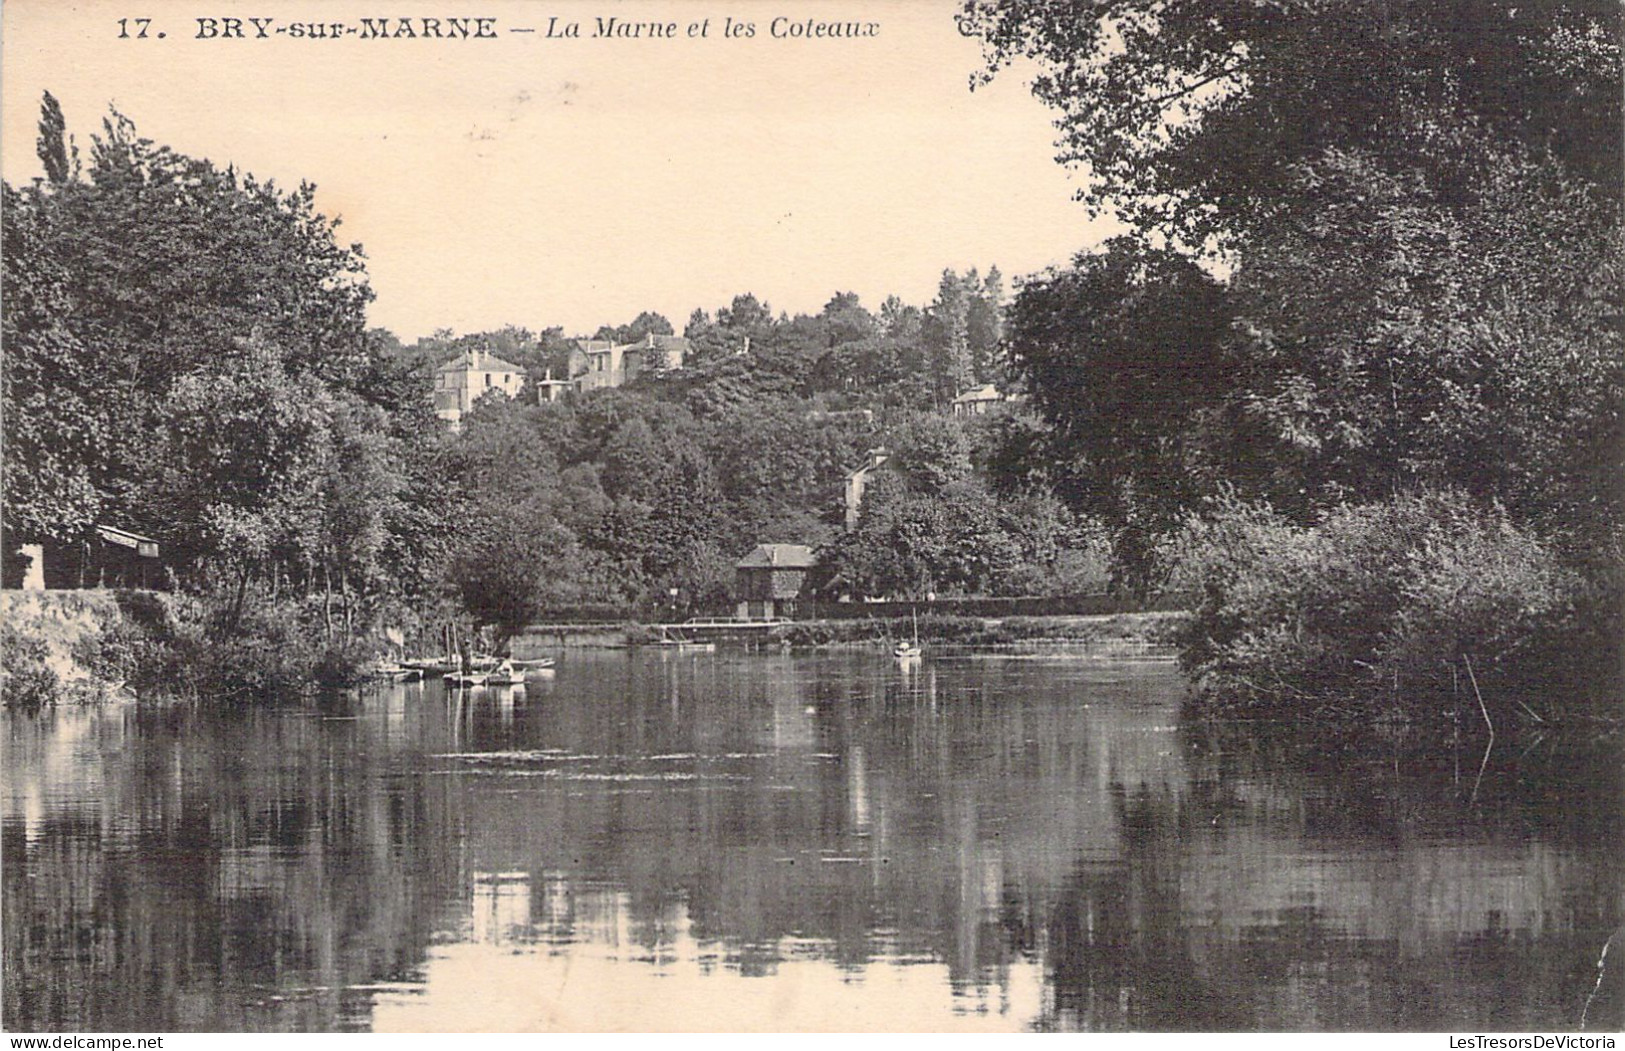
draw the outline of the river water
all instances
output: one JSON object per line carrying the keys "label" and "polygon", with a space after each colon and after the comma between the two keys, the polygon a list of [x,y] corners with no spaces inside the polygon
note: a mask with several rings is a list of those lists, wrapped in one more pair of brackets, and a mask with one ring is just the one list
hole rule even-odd
{"label": "river water", "polygon": [[3,718],[4,1025],[12,1031],[469,1030],[1376,1030],[1473,1032],[1621,1027],[1618,973],[1596,965],[1623,912],[1619,759],[1564,752],[1540,740],[1523,756],[1495,756],[1480,777],[1478,743],[1424,760],[1372,747],[1309,759],[1254,732],[1182,725],[1182,681],[1171,663],[1071,653],[935,656],[907,665],[878,654],[770,655],[570,651],[554,672],[523,687],[448,694],[438,683],[385,687],[298,707],[231,713],[109,705]]}

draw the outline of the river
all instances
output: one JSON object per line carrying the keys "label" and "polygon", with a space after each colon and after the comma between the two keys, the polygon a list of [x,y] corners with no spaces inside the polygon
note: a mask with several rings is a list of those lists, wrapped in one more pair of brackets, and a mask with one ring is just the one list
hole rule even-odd
{"label": "river", "polygon": [[527,687],[448,694],[438,683],[385,687],[288,708],[221,713],[178,707],[67,708],[3,719],[4,1022],[9,1031],[880,1030],[1341,1030],[1477,1032],[1621,1027],[1617,969],[1599,983],[1598,956],[1624,916],[1618,755],[1497,756],[1479,776],[1480,744],[1426,760],[1372,748],[1307,758],[1255,732],[1182,725],[1182,681],[1171,663],[1082,652],[938,656],[905,665],[880,654],[571,652]]}

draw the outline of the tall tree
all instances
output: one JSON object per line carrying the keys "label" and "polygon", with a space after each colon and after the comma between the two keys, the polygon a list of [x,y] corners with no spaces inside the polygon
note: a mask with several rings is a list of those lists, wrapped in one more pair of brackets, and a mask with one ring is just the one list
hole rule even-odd
{"label": "tall tree", "polygon": [[[995,383],[1004,380],[1001,347],[1004,331],[1004,296],[1003,277],[997,266],[992,266],[977,287],[967,289],[969,296],[967,312],[967,338],[972,374],[978,383]],[[971,279],[976,274],[973,268]]]}
{"label": "tall tree", "polygon": [[603,325],[599,329],[593,338],[624,344],[640,342],[650,335],[673,335],[675,331],[670,321],[657,312],[643,311],[632,322],[619,326]]}
{"label": "tall tree", "polygon": [[965,281],[950,268],[942,274],[936,299],[926,311],[923,326],[924,336],[931,353],[931,366],[937,383],[939,400],[949,401],[970,386],[973,376],[969,326],[970,300]]}
{"label": "tall tree", "polygon": [[[1012,308],[1010,340],[1016,366],[1022,371],[1033,403],[1050,427],[1034,451],[1046,462],[1048,476],[1073,509],[1104,517],[1116,527],[1119,582],[1138,588],[1149,582],[1147,558],[1156,535],[1167,531],[1214,486],[1228,445],[1219,421],[1231,373],[1223,348],[1230,320],[1223,289],[1194,263],[1169,251],[1154,252],[1124,238],[1110,243],[1100,255],[1078,257],[1072,268],[1028,281]],[[1006,464],[1022,474],[1026,465]]]}
{"label": "tall tree", "polygon": [[54,185],[68,182],[71,176],[65,119],[57,99],[47,90],[43,96],[42,111],[36,152],[44,167],[46,180]]}
{"label": "tall tree", "polygon": [[1084,5],[965,0],[961,28],[982,38],[988,59],[987,76],[1020,56],[1040,63],[1033,92],[1056,110],[1061,162],[1087,168],[1093,181],[1085,197],[1095,211],[1116,211],[1141,229],[1159,229],[1190,247],[1266,234],[1275,204],[1292,196],[1296,169],[1335,150],[1365,149],[1393,164],[1449,180],[1465,147],[1485,136],[1538,153],[1549,151],[1583,180],[1617,193],[1625,123],[1620,80],[1621,8],[1611,0],[1303,0],[1261,5],[1251,0],[1112,0]]}
{"label": "tall tree", "polygon": [[4,186],[3,284],[0,288],[0,339],[5,345],[5,367],[0,372],[0,394],[5,404],[3,446],[5,493],[3,523],[10,543],[65,541],[78,536],[97,518],[104,497],[102,469],[113,434],[100,407],[101,376],[72,322],[75,305],[71,274],[72,264],[41,193],[15,190]]}
{"label": "tall tree", "polygon": [[[360,250],[334,240],[335,223],[317,212],[309,184],[290,192],[176,153],[138,136],[131,121],[116,112],[105,121],[82,178],[54,179],[61,172],[60,109],[47,100],[40,151],[54,177],[21,190],[7,189],[7,276],[20,297],[7,303],[8,351],[20,367],[8,370],[10,404],[70,404],[82,389],[69,373],[94,360],[97,387],[79,424],[66,426],[53,451],[58,477],[88,482],[103,509],[146,528],[157,528],[133,502],[156,460],[149,448],[172,388],[252,338],[273,349],[288,369],[340,387],[360,387],[371,370],[364,311],[369,298]],[[22,506],[27,488],[8,489],[8,520],[45,517]],[[16,436],[24,448],[30,440],[24,423]]]}
{"label": "tall tree", "polygon": [[[1061,160],[1090,168],[1089,201],[1190,252],[1223,251],[1232,270],[1225,392],[1221,440],[1206,442],[1232,481],[1303,517],[1343,502],[1385,499],[1410,486],[1454,485],[1507,504],[1549,534],[1569,534],[1568,551],[1617,549],[1625,478],[1603,448],[1620,443],[1625,349],[1619,326],[1622,162],[1621,7],[1611,1],[1297,0],[1274,6],[1243,0],[1112,0],[1083,8],[969,0],[962,17],[987,45],[990,70],[1020,55],[1040,62],[1035,92],[1059,111]],[[1580,454],[1555,455],[1558,425],[1579,436]],[[1159,418],[1154,412],[1118,420],[1126,435]],[[1155,449],[1160,427],[1143,435]]]}

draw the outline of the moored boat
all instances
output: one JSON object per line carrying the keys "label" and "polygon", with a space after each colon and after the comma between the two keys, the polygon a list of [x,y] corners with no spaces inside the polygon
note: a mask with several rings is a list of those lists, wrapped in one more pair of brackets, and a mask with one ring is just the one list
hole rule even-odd
{"label": "moored boat", "polygon": [[556,659],[551,657],[542,657],[529,659],[514,659],[509,662],[516,668],[531,673],[552,670],[556,664]]}
{"label": "moored boat", "polygon": [[485,674],[485,685],[521,685],[525,680],[525,670],[514,666],[513,662],[504,660],[497,664],[495,668]]}
{"label": "moored boat", "polygon": [[423,676],[422,669],[397,662],[387,661],[381,661],[373,667],[371,673],[373,677],[390,682],[400,682],[415,681]]}

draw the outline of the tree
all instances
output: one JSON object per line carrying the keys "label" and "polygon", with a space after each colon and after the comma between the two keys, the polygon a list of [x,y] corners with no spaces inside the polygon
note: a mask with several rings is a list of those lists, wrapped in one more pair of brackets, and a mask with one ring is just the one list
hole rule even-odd
{"label": "tree", "polygon": [[4,186],[3,312],[0,316],[0,339],[5,345],[5,367],[0,372],[0,395],[4,402],[4,522],[8,543],[67,541],[80,535],[95,521],[105,497],[100,482],[111,434],[98,405],[99,380],[89,353],[69,322],[74,309],[69,260],[64,257],[59,236],[51,227],[53,216],[38,192],[19,192]]}
{"label": "tree", "polygon": [[820,561],[831,569],[834,586],[860,596],[891,596],[922,600],[932,593],[982,593],[994,589],[1001,578],[1016,566],[1022,551],[1002,525],[999,507],[989,492],[976,480],[955,481],[939,492],[914,492],[900,473],[882,472],[870,483],[856,529],[843,533],[824,549]]}
{"label": "tree", "polygon": [[112,113],[81,171],[56,100],[46,95],[38,151],[48,175],[22,190],[6,185],[3,315],[7,542],[73,541],[98,520],[112,520],[156,536],[184,586],[202,593],[211,626],[226,638],[249,631],[244,611],[293,601],[259,625],[277,637],[313,608],[300,600],[318,594],[330,643],[341,624],[348,637],[388,601],[423,596],[447,532],[426,375],[387,333],[365,327],[367,288],[361,250],[335,240],[336,222],[317,213],[309,184],[290,192],[141,139],[128,118]]}
{"label": "tree", "polygon": [[936,380],[939,400],[945,403],[970,387],[973,377],[969,330],[970,299],[963,280],[952,269],[943,271],[937,298],[924,314],[923,335],[930,352],[930,365]]}
{"label": "tree", "polygon": [[1247,363],[1234,397],[1237,424],[1269,473],[1253,472],[1245,487],[1291,512],[1389,496],[1419,486],[1457,487],[1486,500],[1499,500],[1550,535],[1573,534],[1569,549],[1597,548],[1621,510],[1617,451],[1625,376],[1617,310],[1624,297],[1617,209],[1570,180],[1554,163],[1506,153],[1487,156],[1470,199],[1450,202],[1415,179],[1390,176],[1361,154],[1334,154],[1307,169],[1302,214],[1269,245],[1256,248],[1235,275],[1233,302],[1242,324],[1233,337],[1236,358]]}
{"label": "tree", "polygon": [[[928,307],[920,321],[920,335],[929,351],[929,366],[936,379],[938,402],[946,402],[979,383],[995,382],[1002,379],[1000,346],[1004,329],[1003,282],[997,267],[991,268],[985,280],[974,267],[962,276],[950,268],[942,273],[936,300]],[[889,317],[883,308],[883,323],[888,331],[899,325],[906,332],[914,320],[895,307]]]}
{"label": "tree", "polygon": [[333,563],[323,528],[325,509],[321,491],[335,454],[330,440],[336,399],[313,376],[290,374],[277,349],[258,339],[222,349],[212,370],[192,373],[177,381],[156,422],[151,467],[131,502],[159,522],[170,562],[193,580],[229,586],[233,592],[224,628],[234,632],[250,584],[270,580],[279,569],[294,575],[306,589],[319,588],[331,595]]}
{"label": "tree", "polygon": [[961,28],[982,38],[987,58],[985,78],[1018,57],[1034,58],[1041,67],[1033,92],[1058,112],[1060,161],[1088,169],[1093,183],[1083,192],[1095,212],[1115,211],[1132,224],[1200,249],[1212,238],[1241,243],[1268,237],[1274,205],[1291,195],[1296,170],[1333,150],[1368,149],[1388,167],[1416,168],[1448,179],[1471,140],[1484,136],[1537,154],[1549,151],[1581,179],[1617,192],[1622,151],[1621,10],[1612,0],[1483,0],[1294,0],[1284,5],[1260,5],[1249,0],[1110,0],[1087,8],[990,0],[965,0]]}
{"label": "tree", "polygon": [[[7,186],[7,281],[16,298],[6,297],[8,406],[36,406],[45,413],[8,431],[8,455],[42,445],[29,428],[48,420],[61,431],[38,461],[55,480],[44,484],[25,467],[7,493],[7,520],[29,528],[50,518],[80,529],[97,512],[147,528],[157,527],[134,497],[149,488],[152,440],[172,389],[251,337],[276,352],[289,370],[341,388],[358,385],[371,369],[363,309],[370,298],[360,250],[334,240],[335,223],[317,212],[309,184],[291,192],[178,154],[138,136],[131,121],[115,112],[105,121],[84,173],[63,165],[61,111],[49,97],[43,109],[40,151],[51,177],[19,191]],[[94,397],[86,383],[91,361],[95,371]]]}
{"label": "tree", "polygon": [[714,537],[720,501],[716,477],[703,441],[703,432],[685,411],[657,403],[644,415],[630,419],[610,436],[603,446],[602,486],[613,504],[596,544],[634,572],[645,586],[692,562],[698,549]]}
{"label": "tree", "polygon": [[[1218,477],[1302,520],[1339,504],[1385,498],[1418,484],[1460,486],[1482,499],[1507,501],[1522,521],[1589,539],[1564,545],[1571,552],[1613,544],[1623,481],[1600,450],[1621,433],[1620,249],[1621,233],[1620,8],[1608,3],[1456,4],[1438,0],[1299,0],[1278,11],[1249,3],[1118,0],[1077,19],[1048,7],[973,2],[964,9],[968,26],[984,36],[992,66],[1024,53],[1044,64],[1034,91],[1059,109],[1063,159],[1092,166],[1089,199],[1188,249],[1224,249],[1231,267],[1222,405],[1208,400],[1197,432],[1144,403],[1119,405],[1115,422],[1129,446],[1167,450],[1166,433],[1203,455],[1178,475],[1207,490]],[[1548,420],[1582,435],[1584,455],[1557,456]],[[1053,401],[1054,392],[1028,368],[1034,398]],[[1042,288],[1024,297],[1029,339]]]}
{"label": "tree", "polygon": [[838,292],[826,303],[818,317],[826,332],[827,346],[834,347],[868,338],[876,332],[875,318],[861,305],[859,296],[852,292]]}
{"label": "tree", "polygon": [[1034,451],[1048,464],[1048,476],[1072,509],[1102,516],[1119,530],[1119,569],[1124,583],[1143,586],[1149,567],[1143,563],[1154,535],[1171,529],[1235,465],[1225,462],[1229,446],[1219,422],[1232,373],[1224,348],[1230,322],[1224,290],[1195,264],[1171,251],[1148,251],[1130,240],[1116,240],[1098,255],[1078,257],[1072,268],[1026,282],[1010,313],[1012,357],[1049,429]]}
{"label": "tree", "polygon": [[671,336],[675,331],[671,322],[662,315],[655,312],[643,311],[629,324],[618,326],[601,326],[595,335],[595,339],[606,340],[619,344],[625,344],[641,342],[649,335]]}
{"label": "tree", "polygon": [[545,499],[516,500],[499,489],[484,489],[469,503],[453,553],[449,574],[464,607],[479,626],[493,626],[498,630],[497,647],[499,651],[546,607],[546,593],[553,567],[573,554],[573,538],[550,516]]}
{"label": "tree", "polygon": [[[1002,273],[993,265],[978,287],[971,289],[967,310],[967,339],[972,373],[977,382],[996,383],[1004,379],[1001,346],[1004,334],[1004,293]],[[969,281],[974,282],[974,268]]]}
{"label": "tree", "polygon": [[725,503],[720,536],[725,546],[739,554],[762,542],[816,543],[824,537],[835,514],[845,472],[873,442],[868,424],[857,417],[809,414],[805,403],[791,400],[749,402],[733,407],[715,420],[709,448]]}
{"label": "tree", "polygon": [[723,328],[744,332],[754,329],[759,329],[771,324],[773,319],[771,308],[767,303],[758,300],[753,293],[744,293],[735,296],[728,307],[719,308],[716,313],[716,323]]}
{"label": "tree", "polygon": [[971,472],[971,442],[959,419],[935,413],[914,413],[900,419],[887,428],[886,439],[892,455],[892,469],[901,473],[915,491],[938,494],[951,484],[967,479]]}
{"label": "tree", "polygon": [[920,335],[922,315],[918,307],[903,303],[898,296],[890,295],[883,303],[877,320],[882,334],[891,339],[901,342],[908,342],[918,339]]}
{"label": "tree", "polygon": [[47,90],[43,95],[37,152],[45,171],[46,180],[53,184],[65,184],[74,173],[70,168],[68,148],[66,140],[66,123],[58,101]]}

